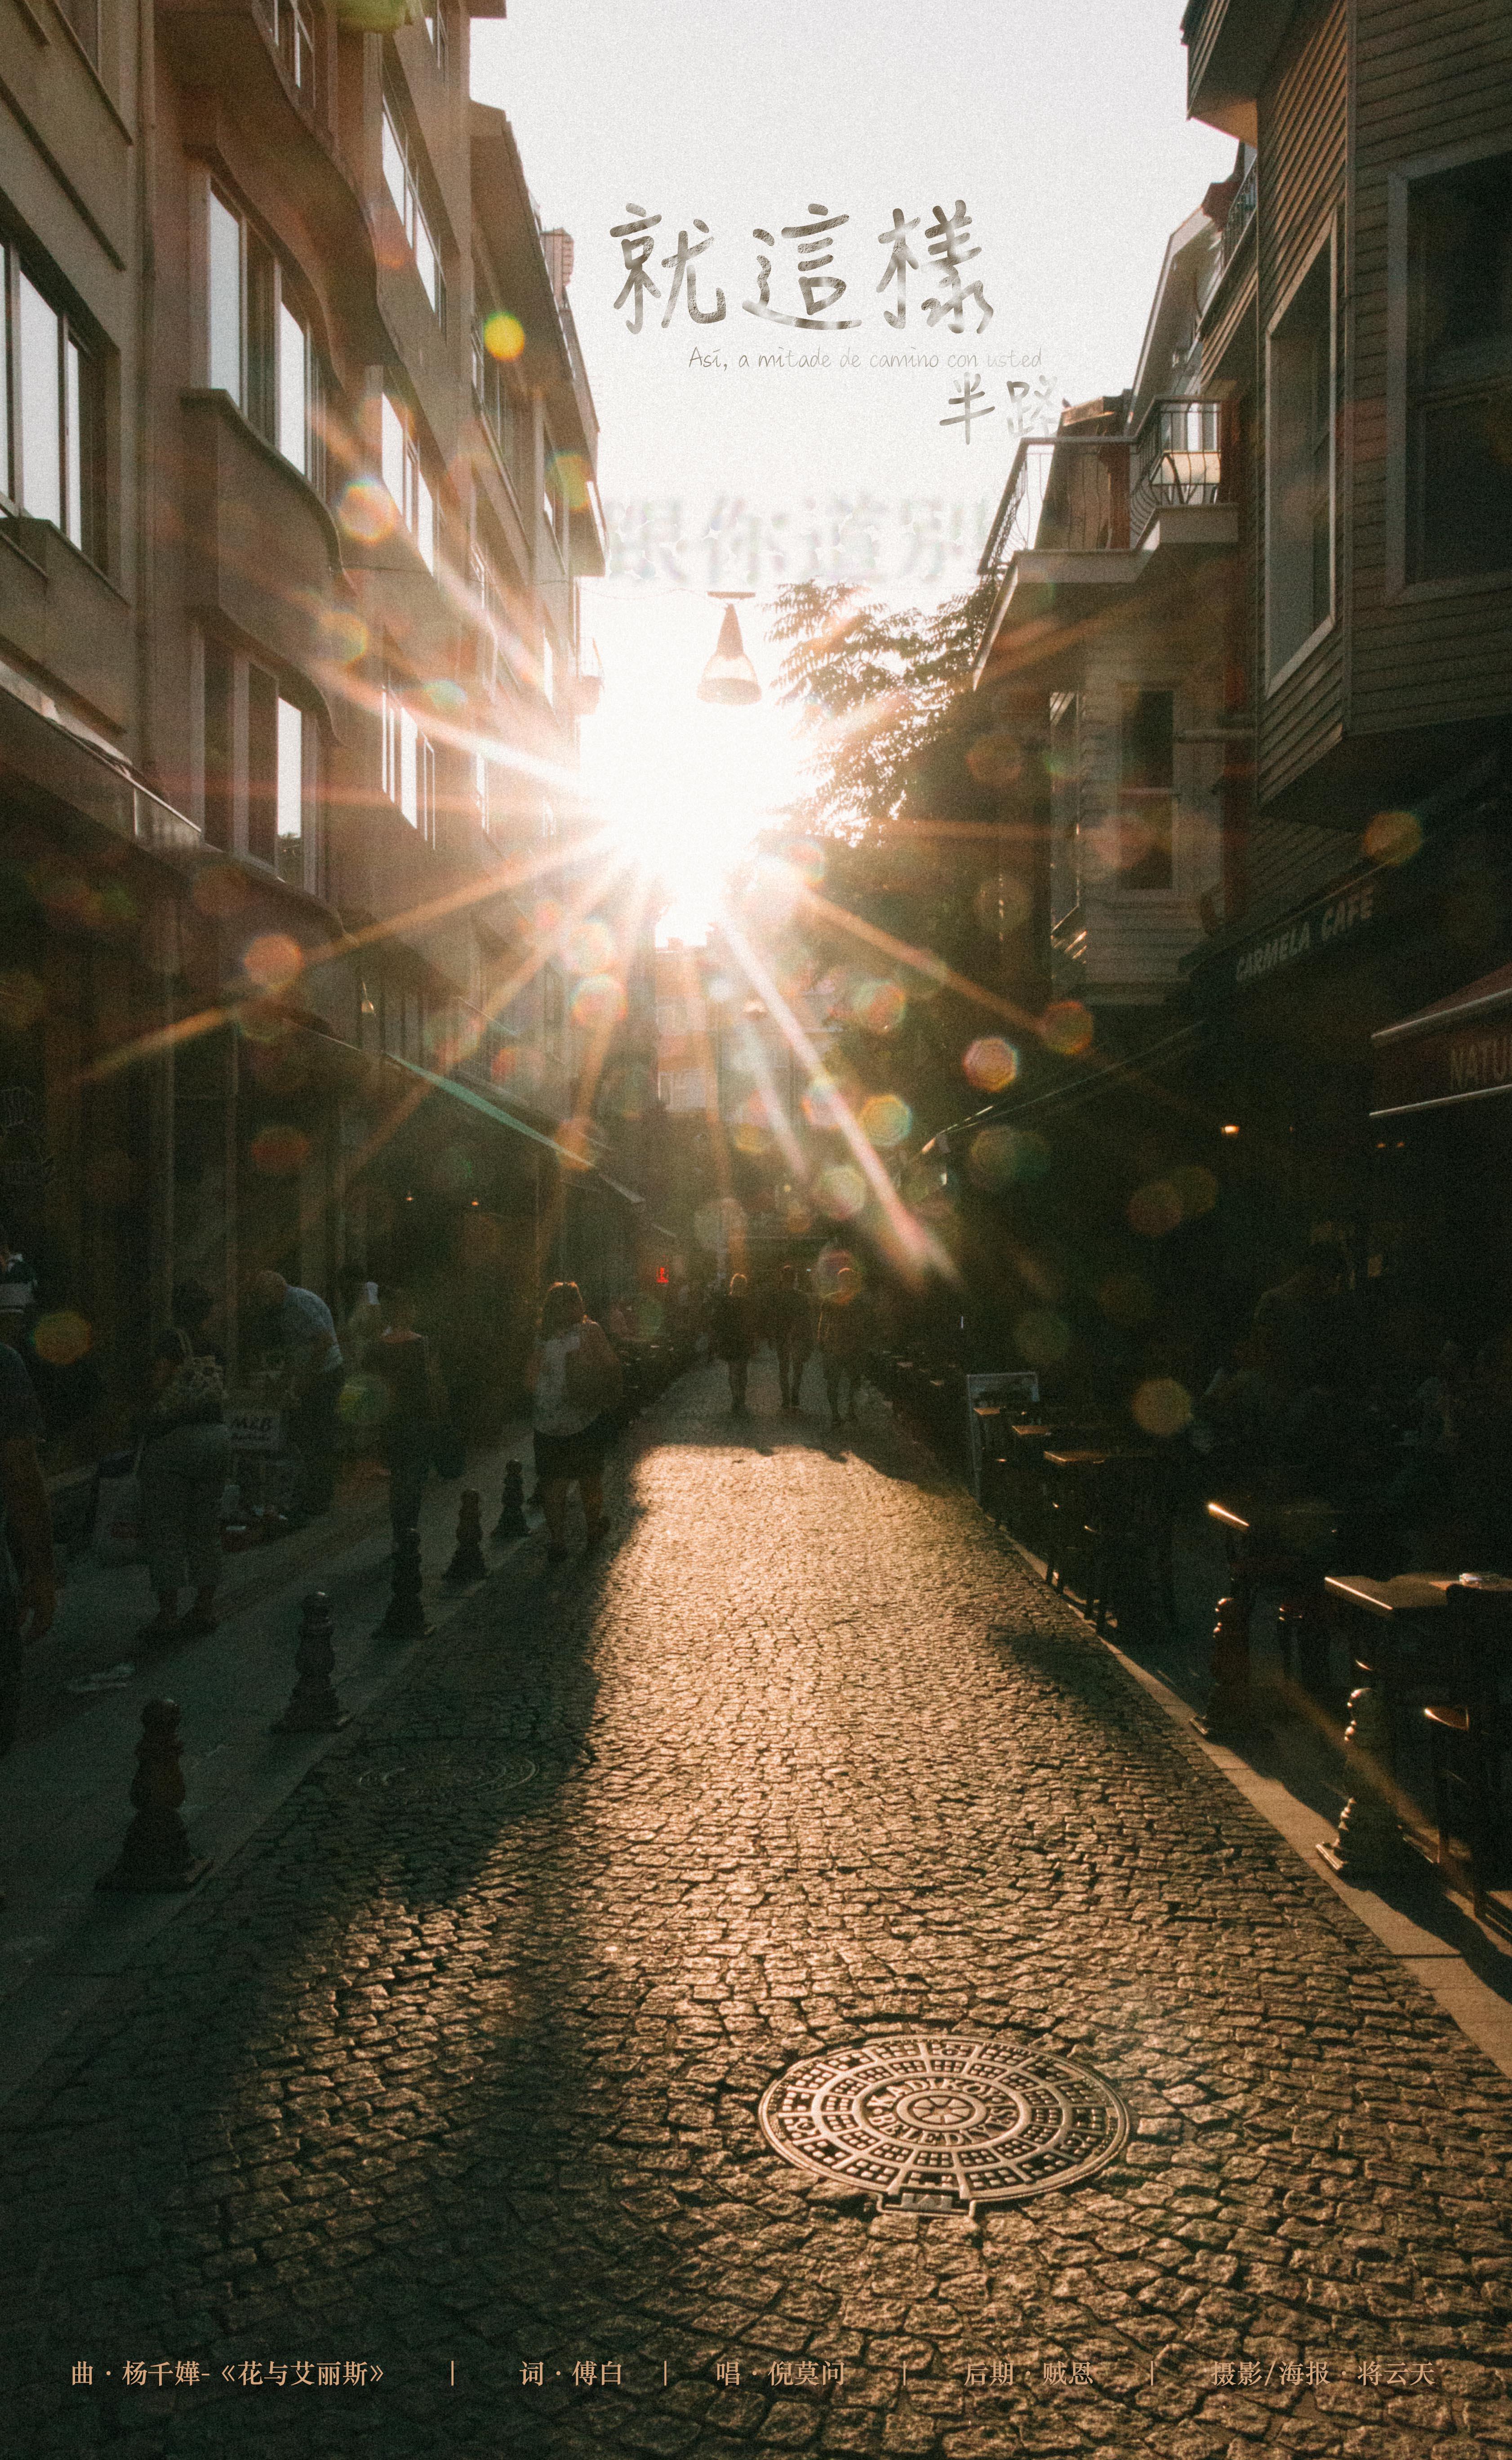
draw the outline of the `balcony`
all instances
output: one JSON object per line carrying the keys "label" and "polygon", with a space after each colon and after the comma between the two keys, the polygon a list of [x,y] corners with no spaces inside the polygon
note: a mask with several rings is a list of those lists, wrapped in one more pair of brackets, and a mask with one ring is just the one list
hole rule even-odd
{"label": "balcony", "polygon": [[1135,435],[1060,434],[1022,439],[977,571],[999,583],[978,668],[979,673],[999,633],[1029,621],[1040,626],[1065,593],[1129,588],[1174,552],[1231,547],[1237,543],[1237,512],[1223,443],[1221,405],[1214,401],[1166,398],[1153,402]]}
{"label": "balcony", "polygon": [[1258,201],[1258,159],[1250,165],[1234,196],[1225,222],[1221,244],[1221,271],[1226,272],[1253,223]]}
{"label": "balcony", "polygon": [[1073,434],[1022,439],[978,570],[983,577],[1003,572],[1024,553],[1091,554],[1125,552],[1140,544],[1151,523],[1164,513],[1213,505],[1226,500],[1218,402],[1180,399],[1154,402],[1135,436],[1079,437]]}
{"label": "balcony", "polygon": [[340,542],[327,509],[303,476],[251,427],[225,392],[196,390],[182,395],[186,488],[186,578],[191,604],[207,612],[212,610],[278,663],[314,675],[328,648],[321,619],[326,605],[346,599]]}
{"label": "balcony", "polygon": [[1294,11],[1297,0],[1190,0],[1182,22],[1182,36],[1187,50],[1187,114],[1252,145],[1257,141],[1258,97]]}

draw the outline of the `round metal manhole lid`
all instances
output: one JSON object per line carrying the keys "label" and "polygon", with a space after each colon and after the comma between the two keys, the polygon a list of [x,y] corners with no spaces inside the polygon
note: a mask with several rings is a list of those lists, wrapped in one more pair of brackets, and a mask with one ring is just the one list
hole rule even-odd
{"label": "round metal manhole lid", "polygon": [[523,1754],[460,1757],[454,1749],[440,1747],[430,1750],[419,1748],[405,1761],[364,1771],[355,1778],[359,1790],[407,1793],[489,1791],[498,1792],[516,1791],[530,1783],[537,1773],[536,1763]]}
{"label": "round metal manhole lid", "polygon": [[802,2061],[766,2088],[758,2111],[765,2134],[784,2159],[818,2177],[909,2208],[939,2211],[1015,2200],[1078,2183],[1112,2161],[1129,2136],[1129,2113],[1116,2092],[1095,2071],[1049,2051],[1000,2040],[933,2033],[885,2038]]}

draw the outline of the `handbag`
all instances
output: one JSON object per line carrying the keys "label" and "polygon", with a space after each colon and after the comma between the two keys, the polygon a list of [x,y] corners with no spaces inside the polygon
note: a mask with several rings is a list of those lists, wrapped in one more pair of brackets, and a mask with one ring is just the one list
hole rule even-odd
{"label": "handbag", "polygon": [[[569,1408],[593,1419],[618,1407],[623,1395],[623,1374],[620,1360],[599,1326],[585,1322],[578,1347],[564,1355],[564,1389]],[[585,1339],[591,1333],[597,1335],[597,1340]]]}

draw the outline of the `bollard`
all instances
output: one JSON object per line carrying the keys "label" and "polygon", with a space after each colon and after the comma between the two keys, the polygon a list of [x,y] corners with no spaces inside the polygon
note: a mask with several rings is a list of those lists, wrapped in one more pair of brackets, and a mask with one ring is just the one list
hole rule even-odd
{"label": "bollard", "polygon": [[488,1574],[482,1547],[481,1496],[476,1491],[467,1490],[461,1494],[454,1554],[442,1577],[447,1583],[463,1583],[484,1579]]}
{"label": "bollard", "polygon": [[326,1593],[316,1591],[303,1599],[296,1658],[297,1679],[288,1705],[271,1730],[277,1733],[315,1733],[338,1731],[350,1720],[342,1709],[331,1680],[334,1659],[332,1639],[333,1618]]}
{"label": "bollard", "polygon": [[378,1636],[409,1640],[427,1637],[428,1629],[423,1604],[419,1532],[410,1529],[400,1536],[393,1552],[391,1592],[388,1604],[378,1629]]}
{"label": "bollard", "polygon": [[1236,1586],[1234,1593],[1218,1601],[1210,1663],[1212,1687],[1203,1715],[1195,1721],[1198,1730],[1214,1743],[1238,1742],[1253,1734],[1260,1726],[1250,1686],[1250,1623],[1253,1598],[1248,1586]]}
{"label": "bollard", "polygon": [[1352,1794],[1339,1817],[1334,1838],[1318,1843],[1316,1851],[1338,1875],[1352,1880],[1396,1876],[1418,1867],[1404,1838],[1392,1801],[1390,1735],[1384,1700],[1378,1688],[1367,1685],[1351,1694],[1349,1705],[1354,1715],[1344,1736],[1344,1773]]}
{"label": "bollard", "polygon": [[524,1507],[523,1476],[520,1462],[511,1459],[506,1468],[500,1513],[492,1534],[494,1542],[513,1542],[529,1535]]}
{"label": "bollard", "polygon": [[136,1771],[129,1794],[136,1811],[116,1863],[95,1883],[99,1891],[151,1894],[187,1892],[210,1867],[210,1857],[194,1856],[179,1811],[186,1791],[180,1766],[179,1707],[173,1700],[150,1700],[142,1708],[142,1736],[136,1747]]}

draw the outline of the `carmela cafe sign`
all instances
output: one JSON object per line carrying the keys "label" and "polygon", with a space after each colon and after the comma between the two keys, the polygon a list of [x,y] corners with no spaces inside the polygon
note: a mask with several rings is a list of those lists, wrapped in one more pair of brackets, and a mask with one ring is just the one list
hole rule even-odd
{"label": "carmela cafe sign", "polygon": [[1291,923],[1256,941],[1241,951],[1234,962],[1233,986],[1238,990],[1307,957],[1315,948],[1326,948],[1369,923],[1374,916],[1376,882],[1369,880],[1318,904]]}

